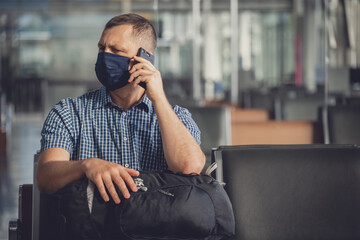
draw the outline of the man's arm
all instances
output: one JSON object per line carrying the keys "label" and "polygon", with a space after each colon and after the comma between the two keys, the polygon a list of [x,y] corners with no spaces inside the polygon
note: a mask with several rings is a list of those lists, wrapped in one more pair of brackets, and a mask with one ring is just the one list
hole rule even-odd
{"label": "man's arm", "polygon": [[37,174],[38,187],[41,192],[50,193],[56,192],[68,184],[85,176],[93,182],[95,183],[102,197],[105,201],[109,201],[109,197],[106,191],[106,188],[108,190],[115,203],[120,203],[120,199],[117,194],[113,183],[115,183],[126,199],[130,197],[126,184],[130,187],[132,191],[136,192],[137,188],[131,176],[138,176],[140,172],[126,168],[118,164],[95,158],[91,158],[77,161],[70,161],[70,155],[66,150],[59,148],[50,148],[41,153],[38,165]]}
{"label": "man's arm", "polygon": [[51,148],[42,152],[39,159],[37,171],[37,177],[38,187],[41,192],[48,193],[53,193],[62,188],[73,181],[79,179],[84,176],[84,172],[80,161],[69,161],[70,154],[66,150],[59,148]]}
{"label": "man's arm", "polygon": [[177,172],[190,173],[200,173],[204,166],[205,162],[205,157],[199,145],[186,127],[180,120],[168,102],[166,98],[165,99],[156,101],[154,103],[155,110],[158,118],[162,139],[164,152],[166,160],[170,169]]}
{"label": "man's arm", "polygon": [[172,109],[168,101],[164,92],[160,72],[148,61],[142,58],[135,56],[134,59],[139,63],[134,65],[130,71],[131,76],[128,82],[132,82],[133,86],[136,88],[139,82],[145,82],[147,87],[146,93],[150,100],[153,102],[158,119],[161,133],[165,157],[170,170],[178,172],[189,173],[200,173],[205,163],[205,156],[200,147],[196,142],[194,138]]}

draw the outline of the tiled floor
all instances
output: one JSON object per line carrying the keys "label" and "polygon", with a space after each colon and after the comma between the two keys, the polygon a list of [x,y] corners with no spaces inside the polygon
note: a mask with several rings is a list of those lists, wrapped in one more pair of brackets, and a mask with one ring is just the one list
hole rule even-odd
{"label": "tiled floor", "polygon": [[0,240],[8,239],[8,223],[11,218],[17,218],[18,208],[18,185],[26,183],[33,183],[33,156],[40,147],[40,133],[43,121],[42,116],[34,115],[16,115],[13,120],[11,125],[11,129],[8,140],[8,150],[6,162],[3,162],[0,166],[4,169],[0,169]]}

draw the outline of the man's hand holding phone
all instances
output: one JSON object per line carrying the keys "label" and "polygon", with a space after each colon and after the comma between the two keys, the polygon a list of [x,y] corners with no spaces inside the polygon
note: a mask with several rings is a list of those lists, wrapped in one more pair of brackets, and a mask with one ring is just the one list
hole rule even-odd
{"label": "man's hand holding phone", "polygon": [[[140,48],[139,49],[137,55],[138,56],[143,58],[149,61],[153,66],[154,64],[154,56],[150,53],[145,50],[146,49]],[[138,85],[142,87],[146,90],[146,83],[144,82],[140,82]],[[135,62],[138,63],[140,62]]]}
{"label": "man's hand holding phone", "polygon": [[[160,72],[155,68],[153,64],[154,58],[151,54],[142,48],[140,48],[138,54],[139,56],[134,56],[135,64],[131,68],[129,72],[131,74],[129,79],[129,83],[133,84],[133,88],[141,84],[146,90],[147,95],[151,101],[155,101],[161,98],[161,99],[165,97],[165,92],[164,94],[162,80]],[[146,85],[145,88],[144,84]]]}

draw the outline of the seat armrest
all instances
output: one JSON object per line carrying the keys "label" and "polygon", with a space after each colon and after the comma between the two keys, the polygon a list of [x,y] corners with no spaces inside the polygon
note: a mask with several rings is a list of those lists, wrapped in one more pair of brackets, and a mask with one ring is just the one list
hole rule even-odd
{"label": "seat armrest", "polygon": [[33,184],[23,184],[19,186],[18,205],[18,219],[11,219],[9,222],[9,240],[21,239],[22,240],[32,240],[32,194]]}
{"label": "seat armrest", "polygon": [[9,222],[9,226],[8,230],[9,240],[19,240],[20,238],[20,227],[21,229],[20,219],[11,219]]}

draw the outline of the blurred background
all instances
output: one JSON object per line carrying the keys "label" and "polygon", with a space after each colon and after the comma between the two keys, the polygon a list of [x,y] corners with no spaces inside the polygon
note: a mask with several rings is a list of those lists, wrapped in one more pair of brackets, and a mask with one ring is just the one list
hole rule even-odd
{"label": "blurred background", "polygon": [[[165,90],[170,102],[188,108],[202,131],[202,147],[209,161],[212,148],[227,144],[303,144],[336,142],[328,130],[328,109],[334,106],[355,106],[360,104],[360,0],[119,0],[115,1],[99,0],[21,0],[1,0],[0,5],[0,206],[0,239],[7,239],[9,219],[17,217],[18,203],[18,184],[33,183],[33,156],[40,147],[40,133],[43,122],[52,106],[62,98],[79,96],[88,91],[100,87],[93,69],[97,55],[97,44],[105,24],[113,16],[130,12],[141,14],[152,22],[158,34],[158,46],[155,56],[155,64],[162,74]],[[346,139],[338,143],[357,143]]]}

